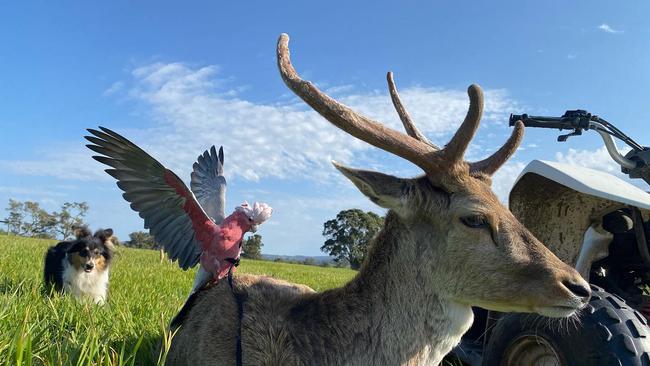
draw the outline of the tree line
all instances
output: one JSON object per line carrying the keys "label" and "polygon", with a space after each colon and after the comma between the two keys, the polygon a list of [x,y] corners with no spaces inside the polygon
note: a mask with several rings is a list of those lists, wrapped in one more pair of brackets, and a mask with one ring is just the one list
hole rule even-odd
{"label": "tree line", "polygon": [[84,218],[89,208],[87,202],[65,202],[58,211],[49,212],[41,207],[38,202],[28,201],[23,202],[10,199],[7,209],[8,215],[4,222],[6,226],[6,233],[16,235],[49,239],[65,239],[73,236],[76,228],[85,225]]}
{"label": "tree line", "polygon": [[[36,238],[65,240],[73,237],[76,229],[87,225],[84,219],[89,209],[89,205],[85,202],[64,202],[59,210],[50,212],[41,207],[38,202],[30,201],[21,201],[10,199],[6,209],[7,217],[0,221],[5,224],[6,229],[0,228],[0,234],[6,234]],[[112,243],[119,245],[136,248],[158,250],[162,246],[156,242],[154,237],[148,231],[137,231],[129,234],[129,241],[120,242],[117,238],[113,237]],[[255,234],[247,238],[243,244],[243,257],[255,259],[261,259],[262,238],[259,234]]]}
{"label": "tree line", "polygon": [[[85,225],[84,218],[90,208],[86,202],[64,202],[58,211],[49,212],[41,207],[38,202],[28,201],[23,202],[11,199],[6,209],[8,215],[4,222],[7,230],[0,229],[0,233],[5,232],[9,234],[31,237],[66,240],[74,236],[75,228]],[[326,240],[320,250],[331,256],[337,266],[348,266],[353,269],[359,269],[367,253],[369,244],[372,239],[379,231],[383,223],[383,218],[372,212],[365,212],[359,209],[347,209],[339,212],[334,219],[326,221],[322,233]],[[147,231],[137,231],[129,234],[129,240],[120,243],[125,246],[145,249],[160,250],[161,247]],[[261,235],[255,233],[242,242],[242,257],[252,259],[261,259],[263,243]],[[120,244],[119,240],[114,237],[114,244]],[[312,264],[310,260],[303,264]]]}

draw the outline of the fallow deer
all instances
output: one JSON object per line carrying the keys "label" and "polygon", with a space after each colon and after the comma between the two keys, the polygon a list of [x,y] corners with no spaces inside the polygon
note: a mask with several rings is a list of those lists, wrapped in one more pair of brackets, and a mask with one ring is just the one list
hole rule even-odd
{"label": "fallow deer", "polygon": [[341,288],[316,293],[309,288],[265,277],[242,275],[234,277],[233,290],[224,282],[204,290],[197,295],[174,338],[168,356],[168,365],[233,365],[239,356],[245,365],[436,365],[458,343],[473,321],[471,305],[499,311],[532,312],[552,317],[569,317],[585,304],[590,295],[589,285],[575,270],[561,261],[530,233],[500,202],[491,189],[491,176],[515,151],[523,136],[523,125],[519,122],[505,145],[488,158],[472,163],[463,160],[464,153],[479,124],[483,105],[483,95],[480,86],[469,86],[470,107],[465,119],[449,143],[441,149],[427,140],[412,122],[402,105],[390,73],[388,79],[390,94],[408,135],[388,128],[355,112],[326,95],[311,83],[300,78],[290,62],[287,34],[279,37],[277,56],[281,76],[288,87],[331,123],[355,137],[412,162],[424,170],[423,176],[407,179],[370,171],[352,169],[335,163],[336,167],[376,204],[388,210],[383,228],[374,240],[364,263],[355,278]]}

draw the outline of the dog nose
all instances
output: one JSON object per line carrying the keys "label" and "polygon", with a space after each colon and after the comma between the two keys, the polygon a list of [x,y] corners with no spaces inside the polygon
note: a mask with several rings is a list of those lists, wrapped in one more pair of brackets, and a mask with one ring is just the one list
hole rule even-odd
{"label": "dog nose", "polygon": [[591,296],[591,289],[583,284],[569,281],[566,280],[561,283],[570,291],[570,292],[577,296],[582,298],[587,299]]}
{"label": "dog nose", "polygon": [[89,270],[94,268],[94,264],[92,263],[88,263],[86,264],[85,265],[85,269]]}

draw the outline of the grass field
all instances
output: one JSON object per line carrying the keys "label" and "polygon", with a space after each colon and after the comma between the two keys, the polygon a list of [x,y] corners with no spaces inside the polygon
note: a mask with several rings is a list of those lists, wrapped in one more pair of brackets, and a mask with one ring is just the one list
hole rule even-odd
{"label": "grass field", "polygon": [[[0,366],[9,365],[149,365],[162,364],[156,351],[161,340],[168,337],[166,326],[182,305],[190,289],[194,275],[194,271],[182,272],[175,263],[159,263],[158,252],[126,248],[117,249],[111,272],[109,299],[106,305],[101,307],[87,303],[80,303],[68,296],[43,297],[42,292],[42,270],[44,253],[52,241],[0,235]],[[237,273],[263,274],[307,285],[319,291],[339,286],[354,277],[355,271],[343,269],[249,260],[243,259]]]}

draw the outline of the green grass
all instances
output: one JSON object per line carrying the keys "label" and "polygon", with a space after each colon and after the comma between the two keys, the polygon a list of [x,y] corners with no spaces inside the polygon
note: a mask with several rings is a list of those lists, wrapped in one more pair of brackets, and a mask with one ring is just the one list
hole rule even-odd
{"label": "green grass", "polygon": [[[110,290],[107,305],[101,306],[77,301],[69,296],[43,296],[42,270],[44,253],[54,241],[0,235],[0,366],[7,365],[150,365],[161,364],[157,350],[162,340],[170,338],[166,326],[182,305],[191,287],[194,271],[182,272],[175,263],[159,263],[158,252],[118,247],[111,269]],[[351,279],[356,272],[345,269],[329,268],[243,259],[237,273],[263,274],[310,286],[318,291],[339,286]]]}

